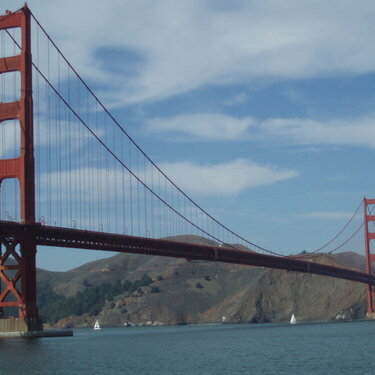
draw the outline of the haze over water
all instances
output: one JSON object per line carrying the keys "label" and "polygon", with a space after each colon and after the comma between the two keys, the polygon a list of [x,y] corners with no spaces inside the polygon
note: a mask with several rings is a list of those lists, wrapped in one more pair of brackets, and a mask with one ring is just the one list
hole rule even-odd
{"label": "haze over water", "polygon": [[136,375],[162,374],[166,375],[187,374],[191,375],[248,374],[309,375],[334,374],[362,375],[373,374],[373,358],[372,347],[375,335],[375,321],[291,325],[287,324],[212,325],[166,327],[147,327],[104,329],[97,331],[87,329],[75,330],[73,338],[52,338],[31,340],[19,339],[0,340],[0,374],[65,375],[69,374],[112,375],[119,374]]}

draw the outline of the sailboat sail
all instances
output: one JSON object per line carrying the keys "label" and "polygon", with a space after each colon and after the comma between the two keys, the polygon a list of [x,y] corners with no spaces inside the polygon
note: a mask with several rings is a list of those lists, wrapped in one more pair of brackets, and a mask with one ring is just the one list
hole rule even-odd
{"label": "sailboat sail", "polygon": [[101,328],[97,319],[94,326],[94,330],[100,330]]}
{"label": "sailboat sail", "polygon": [[296,324],[297,323],[296,318],[294,314],[294,312],[291,317],[290,322],[292,324]]}

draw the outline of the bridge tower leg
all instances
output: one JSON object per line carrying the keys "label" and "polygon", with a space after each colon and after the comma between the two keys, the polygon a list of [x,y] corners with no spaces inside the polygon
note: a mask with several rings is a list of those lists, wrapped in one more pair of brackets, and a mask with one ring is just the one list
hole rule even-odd
{"label": "bridge tower leg", "polygon": [[[32,74],[31,39],[31,14],[26,4],[22,9],[14,13],[7,11],[5,15],[0,16],[0,29],[20,28],[21,32],[21,50],[19,55],[0,58],[0,74],[5,74],[11,72],[20,72],[21,90],[20,100],[14,102],[0,103],[0,126],[3,121],[10,120],[18,120],[20,127],[20,153],[17,158],[0,160],[0,184],[4,179],[17,178],[20,189],[20,214],[21,222],[24,226],[22,233],[6,234],[0,233],[0,312],[1,316],[0,323],[0,332],[19,331],[42,331],[42,324],[40,320],[36,303],[36,259],[35,188],[35,175],[33,125]],[[18,318],[7,318],[6,311],[10,308],[18,308]],[[12,259],[11,264],[8,259]]]}
{"label": "bridge tower leg", "polygon": [[[369,205],[375,205],[375,199],[369,199],[363,198],[364,214],[364,230],[365,244],[366,266],[366,272],[369,274],[373,274],[373,268],[372,266],[375,261],[375,254],[371,252],[371,240],[375,239],[375,232],[370,232],[369,225],[370,222],[375,222],[375,215],[370,215],[368,208]],[[367,315],[370,316],[375,317],[375,293],[374,286],[368,284],[368,306]]]}

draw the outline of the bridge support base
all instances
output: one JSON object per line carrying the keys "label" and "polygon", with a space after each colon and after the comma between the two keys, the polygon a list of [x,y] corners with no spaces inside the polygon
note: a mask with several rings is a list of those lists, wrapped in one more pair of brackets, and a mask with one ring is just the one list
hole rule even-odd
{"label": "bridge support base", "polygon": [[[24,225],[22,232],[11,235],[0,235],[0,332],[16,332],[40,331],[44,329],[38,311],[36,303],[36,273],[35,258],[36,254],[35,231],[34,226],[30,226]],[[18,310],[18,318],[13,314]]]}
{"label": "bridge support base", "polygon": [[43,330],[43,326],[41,321],[37,318],[26,319],[14,318],[10,318],[6,319],[0,319],[0,338],[10,338],[17,337],[30,338],[53,337],[60,337],[73,336],[73,330],[67,329],[59,329]]}
{"label": "bridge support base", "polygon": [[18,318],[10,318],[6,319],[0,319],[0,333],[11,332],[28,332],[43,331],[43,325],[39,318],[34,318],[24,319]]}
{"label": "bridge support base", "polygon": [[0,339],[11,338],[33,338],[54,337],[66,337],[73,336],[73,331],[68,329],[66,330],[67,329],[61,330],[57,329],[55,330],[34,331],[16,332],[0,332]]}

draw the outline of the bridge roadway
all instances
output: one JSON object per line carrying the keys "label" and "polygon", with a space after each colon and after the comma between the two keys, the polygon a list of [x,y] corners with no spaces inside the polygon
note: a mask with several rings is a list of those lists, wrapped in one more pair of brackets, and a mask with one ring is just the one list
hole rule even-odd
{"label": "bridge roadway", "polygon": [[67,228],[52,227],[39,224],[22,224],[15,222],[0,221],[0,236],[16,236],[22,238],[35,238],[37,245],[58,247],[110,251],[125,253],[131,253],[182,258],[193,260],[199,260],[230,263],[279,269],[290,271],[309,273],[350,280],[375,286],[375,276],[355,270],[326,265],[290,257],[282,257],[262,254],[250,251],[246,251],[223,246],[211,246],[185,243],[162,239],[155,239],[125,235],[114,234]]}

